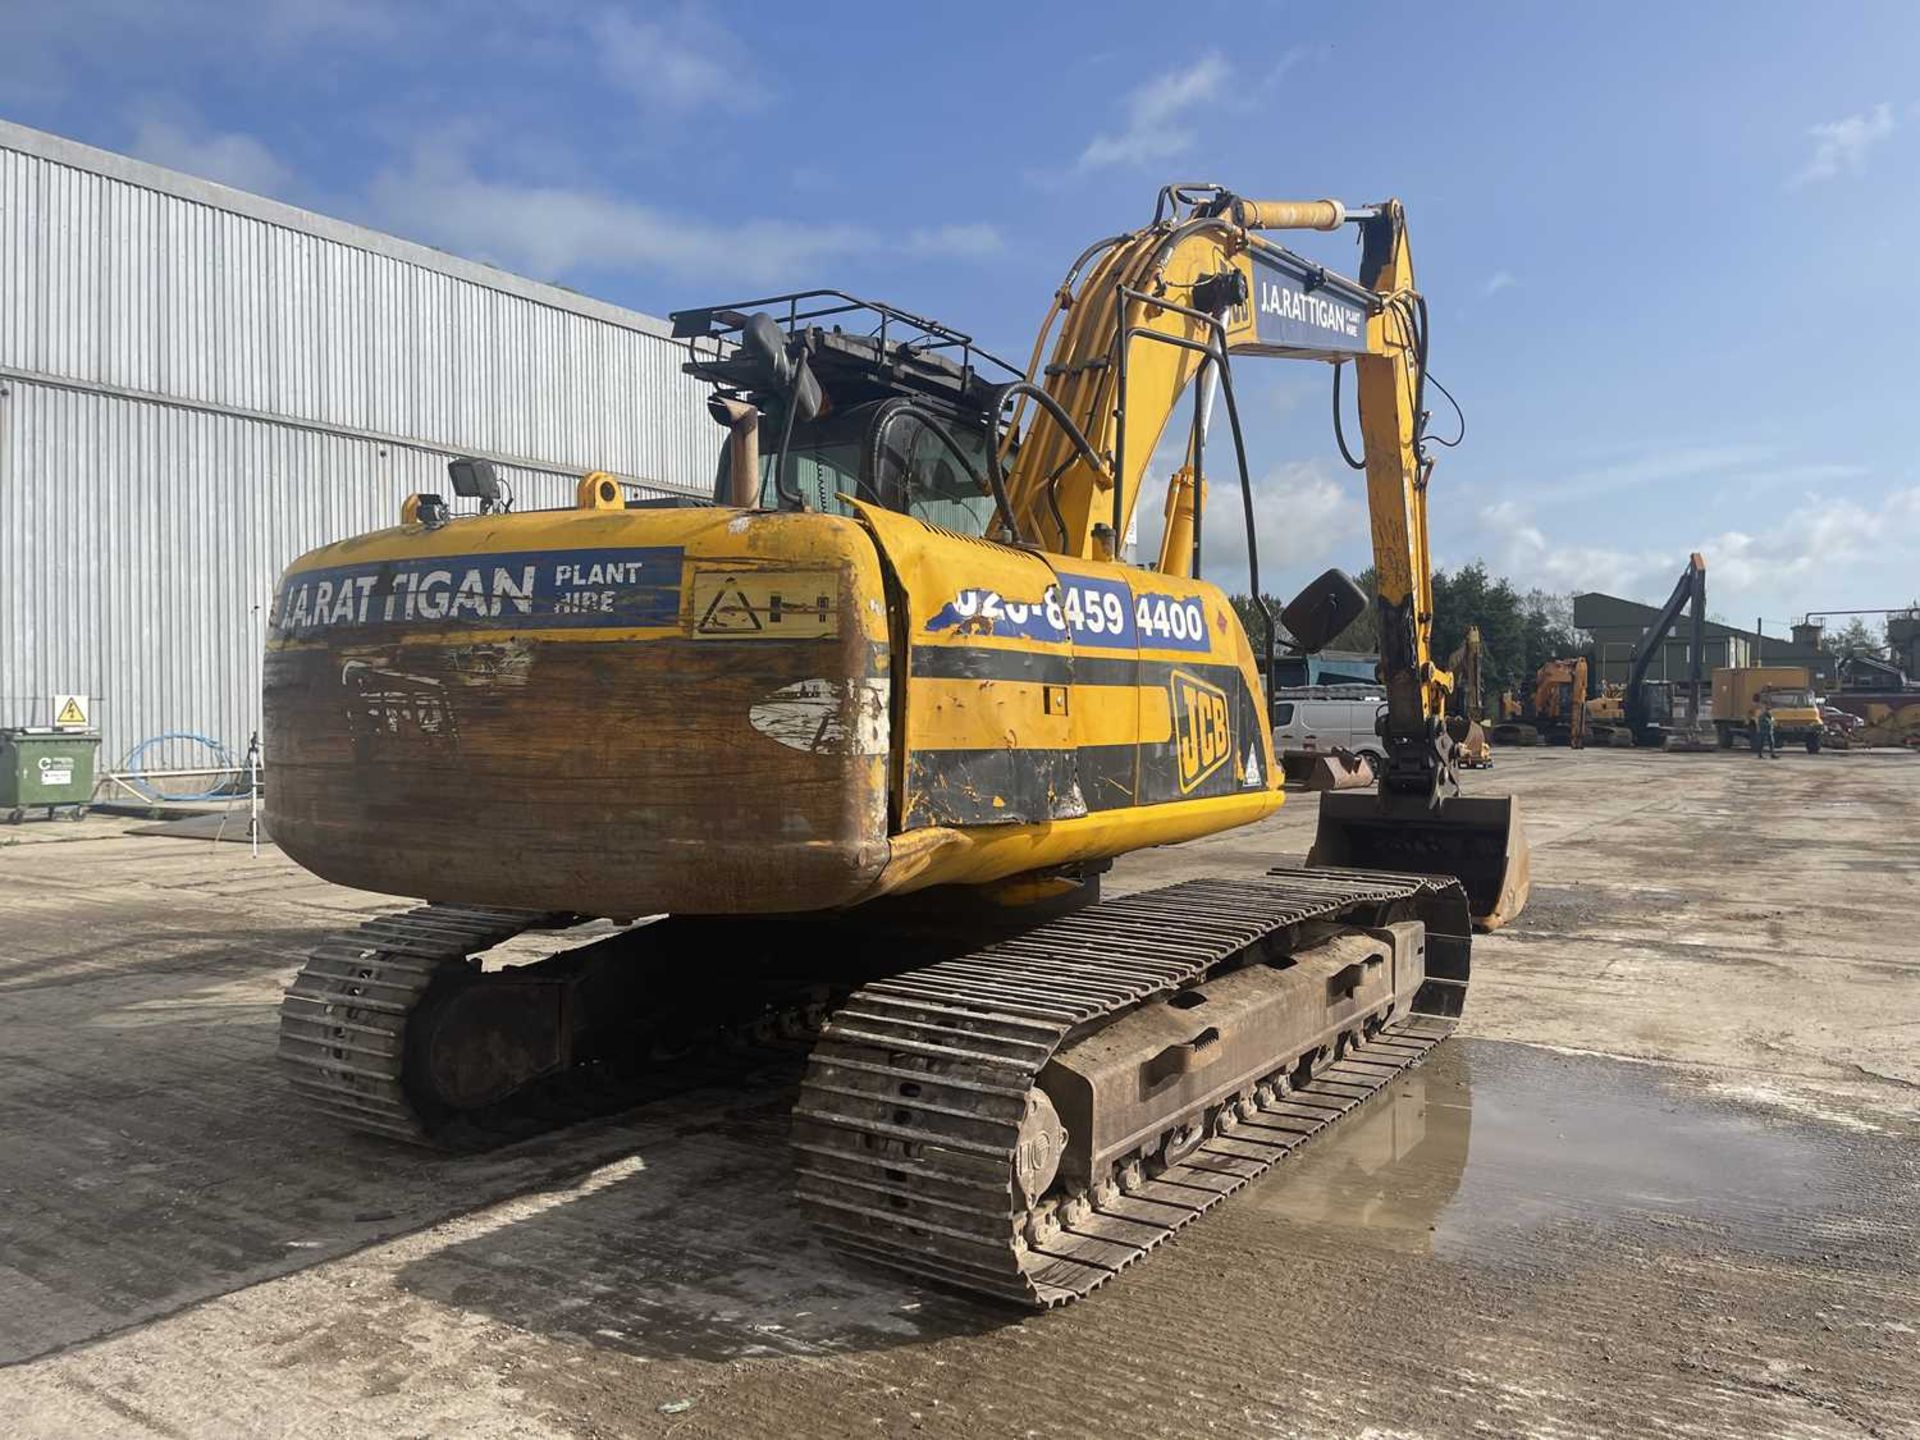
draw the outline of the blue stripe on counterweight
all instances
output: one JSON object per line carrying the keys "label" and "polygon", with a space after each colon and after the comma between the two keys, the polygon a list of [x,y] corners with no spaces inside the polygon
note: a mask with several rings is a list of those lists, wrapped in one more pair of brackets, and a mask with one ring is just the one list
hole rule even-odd
{"label": "blue stripe on counterweight", "polygon": [[678,546],[482,553],[373,561],[288,574],[276,595],[270,628],[275,639],[308,639],[338,631],[399,624],[432,628],[522,629],[669,626],[678,621],[683,550]]}

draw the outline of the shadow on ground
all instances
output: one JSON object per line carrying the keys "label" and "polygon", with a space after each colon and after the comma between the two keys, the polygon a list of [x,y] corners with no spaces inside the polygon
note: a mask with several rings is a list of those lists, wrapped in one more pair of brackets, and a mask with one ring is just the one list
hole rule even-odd
{"label": "shadow on ground", "polygon": [[715,1360],[873,1348],[995,1328],[1023,1317],[1020,1310],[983,1304],[835,1254],[811,1234],[794,1200],[786,1129],[795,1091],[782,1086],[715,1102],[711,1091],[668,1102],[678,1119],[672,1134],[549,1203],[535,1202],[525,1216],[475,1217],[480,1231],[400,1267],[395,1283],[411,1293],[539,1333],[659,1359],[692,1358]]}
{"label": "shadow on ground", "polygon": [[[346,1132],[303,1107],[274,1060],[280,991],[321,930],[264,926],[242,937],[243,915],[224,929],[163,929],[121,949],[138,963],[113,965],[113,946],[88,942],[84,927],[5,957],[0,977],[0,1210],[0,1364],[31,1358],[532,1190],[553,1187],[673,1134],[674,1119],[647,1108],[482,1155],[445,1155]],[[712,1097],[677,1100],[672,1116],[699,1116],[725,1104]]]}

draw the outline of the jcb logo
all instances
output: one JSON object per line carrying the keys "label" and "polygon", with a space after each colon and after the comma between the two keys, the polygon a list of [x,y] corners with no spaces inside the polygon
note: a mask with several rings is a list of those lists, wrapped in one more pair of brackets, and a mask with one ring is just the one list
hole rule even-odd
{"label": "jcb logo", "polygon": [[1189,792],[1225,763],[1233,751],[1227,695],[1223,689],[1182,671],[1173,671],[1171,683],[1180,786],[1183,793]]}

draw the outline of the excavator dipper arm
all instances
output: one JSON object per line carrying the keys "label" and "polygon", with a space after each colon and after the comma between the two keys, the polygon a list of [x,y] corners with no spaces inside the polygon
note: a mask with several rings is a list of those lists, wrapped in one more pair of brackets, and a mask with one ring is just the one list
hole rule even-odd
{"label": "excavator dipper arm", "polygon": [[1652,726],[1645,681],[1654,657],[1659,654],[1684,609],[1691,607],[1690,657],[1691,719],[1697,720],[1705,598],[1706,566],[1701,554],[1694,552],[1663,609],[1648,630],[1636,653],[1625,687],[1625,720],[1637,739]]}

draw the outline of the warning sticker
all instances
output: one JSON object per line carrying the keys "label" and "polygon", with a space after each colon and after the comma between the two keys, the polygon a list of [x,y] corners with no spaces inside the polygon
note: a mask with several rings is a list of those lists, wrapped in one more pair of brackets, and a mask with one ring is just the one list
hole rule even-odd
{"label": "warning sticker", "polygon": [[791,571],[773,572],[704,570],[694,573],[692,588],[692,611],[696,639],[804,639],[833,637],[838,633],[837,595],[838,577],[833,571]]}
{"label": "warning sticker", "polygon": [[90,723],[90,696],[75,694],[54,694],[53,699],[54,725],[61,728],[71,728],[86,729]]}

